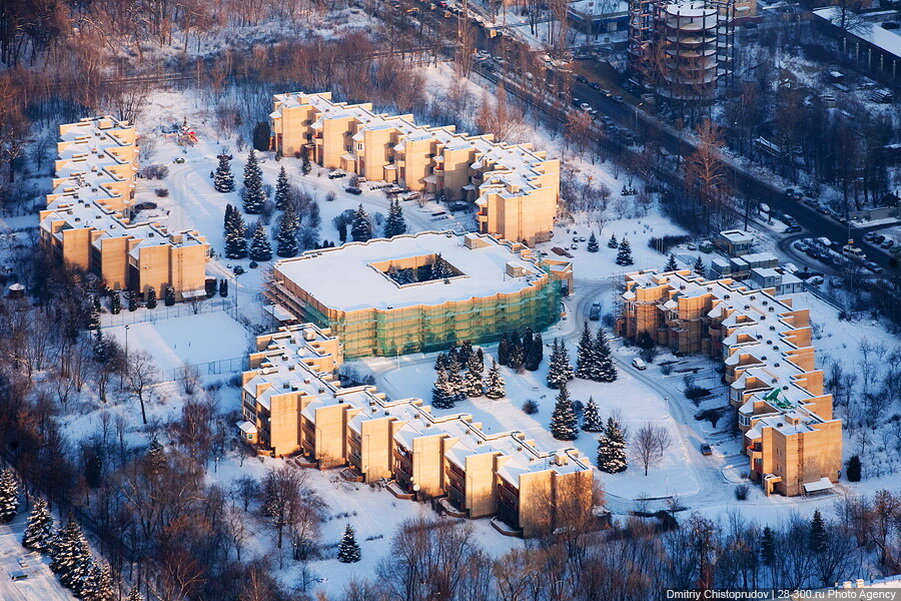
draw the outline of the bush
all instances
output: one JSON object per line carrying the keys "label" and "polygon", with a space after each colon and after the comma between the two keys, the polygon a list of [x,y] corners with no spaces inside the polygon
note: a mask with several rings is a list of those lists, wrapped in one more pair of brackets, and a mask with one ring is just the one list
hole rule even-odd
{"label": "bush", "polygon": [[669,235],[659,237],[653,237],[648,240],[648,247],[665,255],[669,253],[670,249],[677,245],[685,243],[689,241],[690,237],[686,235],[675,236]]}
{"label": "bush", "polygon": [[242,374],[234,374],[229,380],[229,386],[239,388],[242,386]]}
{"label": "bush", "polygon": [[736,499],[742,501],[746,500],[748,496],[749,492],[749,488],[747,484],[740,484],[734,488],[734,492]]}
{"label": "bush", "polygon": [[854,455],[846,462],[846,476],[849,482],[859,482],[862,477],[862,466],[860,458],[858,455]]}
{"label": "bush", "polygon": [[157,197],[168,197],[169,193],[168,189],[164,188],[158,188],[154,190]]}
{"label": "bush", "polygon": [[521,407],[524,413],[528,415],[532,415],[537,413],[539,409],[537,403],[533,400],[530,399],[525,401]]}

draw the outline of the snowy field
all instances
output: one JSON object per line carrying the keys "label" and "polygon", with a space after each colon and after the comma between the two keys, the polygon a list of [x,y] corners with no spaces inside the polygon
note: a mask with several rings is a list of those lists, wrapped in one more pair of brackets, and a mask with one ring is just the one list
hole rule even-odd
{"label": "snowy field", "polygon": [[[49,560],[38,553],[29,551],[21,546],[21,539],[26,525],[25,517],[21,515],[9,524],[0,524],[0,598],[4,601],[75,601],[75,597],[61,585],[49,567]],[[10,574],[18,571],[24,572],[27,576],[25,580],[12,581]]]}

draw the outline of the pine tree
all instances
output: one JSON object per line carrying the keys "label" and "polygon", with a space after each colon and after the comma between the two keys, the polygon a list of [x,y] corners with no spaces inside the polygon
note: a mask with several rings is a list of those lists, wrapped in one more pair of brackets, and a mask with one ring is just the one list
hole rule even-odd
{"label": "pine tree", "polygon": [[125,601],[145,601],[144,596],[140,592],[137,586],[136,586],[131,589]]}
{"label": "pine tree", "polygon": [[157,299],[155,290],[153,286],[148,287],[146,300],[145,305],[147,309],[155,309],[157,305]]}
{"label": "pine tree", "polygon": [[351,226],[351,237],[353,241],[368,242],[372,237],[372,227],[370,223],[368,215],[360,202],[357,210],[354,215]]}
{"label": "pine tree", "polygon": [[70,517],[66,525],[59,533],[53,546],[51,568],[60,574],[60,581],[79,596],[85,582],[89,576],[93,561],[91,556],[90,549],[80,527],[74,519]]}
{"label": "pine tree", "polygon": [[447,353],[439,352],[436,357],[434,368],[437,372],[437,370],[446,368],[448,363],[448,357]]}
{"label": "pine tree", "polygon": [[482,396],[484,392],[482,371],[483,367],[476,353],[473,352],[469,354],[467,365],[467,370],[465,380],[466,393],[469,398],[476,398]]}
{"label": "pine tree", "polygon": [[849,482],[859,482],[862,477],[862,464],[859,455],[853,455],[848,459],[846,466],[846,476]]}
{"label": "pine tree", "polygon": [[389,209],[388,216],[385,223],[384,230],[384,236],[387,238],[407,233],[407,227],[400,204],[399,199],[394,199],[391,203]]}
{"label": "pine tree", "polygon": [[230,168],[230,161],[229,156],[224,153],[217,157],[219,162],[214,175],[214,188],[221,193],[226,193],[234,191],[235,186],[234,181],[234,177]]}
{"label": "pine tree", "polygon": [[278,210],[285,210],[290,204],[290,185],[285,168],[282,166],[278,174],[274,196],[275,208]]}
{"label": "pine tree", "polygon": [[431,270],[430,279],[446,279],[454,276],[455,272],[448,262],[442,257],[440,251],[436,256],[435,260],[431,266]]}
{"label": "pine tree", "polygon": [[432,391],[432,403],[436,408],[443,409],[448,409],[454,407],[454,396],[448,376],[448,370],[443,367],[438,369],[435,382]]}
{"label": "pine tree", "polygon": [[776,559],[775,538],[773,530],[769,526],[765,526],[762,534],[760,550],[762,562],[769,567],[774,565]]}
{"label": "pine tree", "polygon": [[556,401],[555,407],[551,417],[550,430],[555,439],[568,441],[575,440],[578,436],[579,430],[576,415],[567,388],[566,381],[562,381],[560,386]]}
{"label": "pine tree", "polygon": [[283,257],[293,257],[297,255],[299,251],[298,240],[298,233],[300,228],[300,224],[293,206],[289,204],[285,209],[279,219],[278,228],[278,234],[276,238],[278,256]]}
{"label": "pine tree", "polygon": [[496,362],[492,362],[492,366],[489,370],[484,383],[485,396],[490,399],[494,400],[502,398],[506,395],[505,387],[505,383],[500,372],[500,368]]}
{"label": "pine tree", "polygon": [[249,254],[250,259],[256,261],[269,261],[272,257],[272,251],[268,236],[262,222],[258,221],[254,230],[250,245]]}
{"label": "pine tree", "polygon": [[531,336],[531,341],[525,354],[524,365],[525,369],[532,371],[536,371],[538,370],[543,359],[543,340],[540,333]]}
{"label": "pine tree", "polygon": [[612,382],[616,380],[618,376],[617,368],[613,360],[612,353],[608,343],[606,337],[603,327],[599,327],[597,331],[594,345],[595,363],[595,372],[591,379],[600,382]]}
{"label": "pine tree", "polygon": [[461,365],[455,356],[452,357],[446,370],[447,374],[448,384],[449,391],[451,395],[453,403],[465,400],[467,396],[467,390],[466,381]]}
{"label": "pine tree", "polygon": [[111,294],[110,301],[110,310],[112,314],[116,315],[121,312],[121,300],[120,291],[114,289]]}
{"label": "pine tree", "polygon": [[263,187],[262,172],[255,154],[255,150],[251,149],[244,167],[243,182],[244,187],[242,193],[244,211],[249,214],[258,214],[262,213],[266,198]]}
{"label": "pine tree", "polygon": [[94,597],[90,599],[85,598],[85,601],[114,601],[118,596],[117,586],[113,578],[110,566],[104,562],[99,569],[99,576],[97,576],[95,582]]}
{"label": "pine tree", "polygon": [[507,366],[517,372],[521,372],[524,366],[525,358],[522,341],[517,337],[510,341]]}
{"label": "pine tree", "polygon": [[559,388],[562,384],[574,378],[573,369],[569,361],[568,353],[565,342],[559,341],[555,338],[554,340],[547,378],[547,386],[553,389]]}
{"label": "pine tree", "polygon": [[90,330],[99,330],[100,326],[100,321],[101,307],[99,295],[95,294],[91,296],[86,327]]}
{"label": "pine tree", "polygon": [[617,265],[626,266],[632,265],[633,263],[630,244],[626,238],[623,238],[620,244],[617,256],[615,261]]}
{"label": "pine tree", "polygon": [[706,277],[706,268],[704,263],[700,255],[698,255],[692,269],[698,276]]}
{"label": "pine tree", "polygon": [[48,507],[47,502],[42,498],[38,497],[34,501],[31,513],[28,519],[22,542],[23,546],[28,549],[44,552],[48,550],[52,541],[53,529],[53,519]]}
{"label": "pine tree", "polygon": [[828,534],[825,522],[819,510],[815,510],[811,523],[809,535],[810,549],[813,553],[820,554],[824,552],[828,549]]}
{"label": "pine tree", "polygon": [[307,147],[303,146],[301,150],[301,158],[302,162],[301,169],[303,175],[305,176],[310,173],[312,168],[311,163],[309,157],[309,151]]}
{"label": "pine tree", "polygon": [[668,259],[668,260],[663,269],[664,272],[669,272],[678,270],[678,266],[674,254],[670,253]]}
{"label": "pine tree", "polygon": [[599,469],[608,473],[619,473],[627,469],[627,461],[625,439],[618,423],[611,416],[599,439],[597,464]]}
{"label": "pine tree", "polygon": [[582,430],[589,432],[602,432],[604,428],[603,422],[598,411],[597,404],[593,401],[593,397],[590,396],[585,408],[583,415],[583,421]]}
{"label": "pine tree", "polygon": [[510,345],[508,336],[504,334],[501,339],[498,346],[498,362],[502,365],[507,365],[509,358]]}
{"label": "pine tree", "polygon": [[228,205],[225,230],[225,257],[233,259],[240,259],[247,256],[247,248],[246,225],[242,216],[237,210]]}
{"label": "pine tree", "polygon": [[133,291],[130,290],[126,292],[126,296],[128,303],[128,311],[133,312],[138,309],[138,295]]}
{"label": "pine tree", "polygon": [[612,234],[609,240],[608,239],[607,247],[613,249],[619,248],[618,247],[618,242],[615,236],[615,234]]}
{"label": "pine tree", "polygon": [[338,546],[338,552],[337,559],[343,563],[352,563],[359,562],[361,558],[361,550],[355,539],[355,534],[353,529],[348,523],[343,536]]}
{"label": "pine tree", "polygon": [[587,251],[590,253],[595,253],[599,251],[599,244],[594,232],[592,232],[588,240],[587,247]]}
{"label": "pine tree", "polygon": [[592,379],[592,375],[595,370],[595,361],[594,342],[587,322],[584,322],[582,332],[577,349],[577,358],[575,374],[577,378],[588,379]]}
{"label": "pine tree", "polygon": [[224,277],[219,283],[219,290],[218,290],[220,297],[228,297],[228,280]]}
{"label": "pine tree", "polygon": [[173,306],[176,301],[176,297],[174,287],[170,285],[165,286],[164,302],[165,306]]}
{"label": "pine tree", "polygon": [[19,496],[20,492],[17,480],[13,472],[9,469],[5,469],[0,472],[0,521],[5,522],[9,522],[17,515],[19,506]]}

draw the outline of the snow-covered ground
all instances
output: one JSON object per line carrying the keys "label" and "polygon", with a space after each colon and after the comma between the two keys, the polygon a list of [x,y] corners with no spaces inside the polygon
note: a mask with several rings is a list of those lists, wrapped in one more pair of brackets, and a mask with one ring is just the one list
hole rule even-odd
{"label": "snow-covered ground", "polygon": [[[30,551],[21,546],[21,539],[24,532],[26,522],[25,517],[21,515],[9,524],[0,524],[0,598],[4,601],[75,601],[75,597],[64,587],[59,582],[49,567],[49,560],[38,553]],[[14,581],[10,575],[15,572],[22,572],[27,575],[26,579]]]}

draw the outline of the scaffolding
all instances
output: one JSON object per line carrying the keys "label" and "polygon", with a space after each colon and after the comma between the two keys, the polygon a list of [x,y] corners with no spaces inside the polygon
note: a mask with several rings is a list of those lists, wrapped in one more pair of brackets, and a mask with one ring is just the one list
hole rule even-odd
{"label": "scaffolding", "polygon": [[734,69],[734,29],[735,11],[734,0],[629,0],[629,51],[630,71],[644,84],[666,98],[684,102],[712,102],[719,84],[730,82]]}

